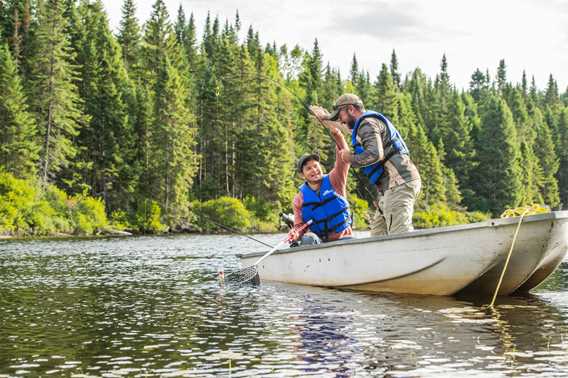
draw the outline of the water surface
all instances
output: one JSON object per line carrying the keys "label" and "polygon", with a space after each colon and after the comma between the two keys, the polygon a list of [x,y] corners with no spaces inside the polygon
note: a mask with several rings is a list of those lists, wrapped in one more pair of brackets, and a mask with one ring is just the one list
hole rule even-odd
{"label": "water surface", "polygon": [[[234,253],[265,250],[263,246],[239,236],[176,236],[54,241],[0,242],[0,376],[199,376],[288,376],[349,377],[384,376],[403,377],[426,376],[568,376],[568,263],[563,263],[560,268],[544,285],[527,297],[499,299],[494,312],[485,309],[483,301],[464,298],[370,294],[265,282],[258,288],[223,289],[218,286],[216,271],[223,265],[228,269],[238,265]],[[276,244],[282,235],[257,235],[259,239]]]}

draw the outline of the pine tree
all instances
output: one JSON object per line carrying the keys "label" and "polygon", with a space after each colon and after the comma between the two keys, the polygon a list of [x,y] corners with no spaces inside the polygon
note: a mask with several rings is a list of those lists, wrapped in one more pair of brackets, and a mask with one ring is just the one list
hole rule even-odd
{"label": "pine tree", "polygon": [[560,101],[558,88],[558,84],[557,83],[554,79],[552,75],[550,75],[544,97],[544,104],[550,106],[558,105]]}
{"label": "pine tree", "polygon": [[395,125],[398,123],[397,114],[398,101],[397,96],[397,88],[389,71],[386,64],[382,64],[380,72],[375,83],[375,97],[371,102],[372,107],[389,118]]}
{"label": "pine tree", "polygon": [[[429,107],[426,119],[426,123],[430,138],[436,146],[441,146],[446,144],[445,140],[451,132],[451,124],[453,115],[450,108],[453,90],[449,80],[449,75],[447,70],[448,66],[446,56],[443,55],[440,72],[437,76],[434,85],[434,90],[431,94]],[[447,152],[439,148],[439,151],[442,156],[447,156]]]}
{"label": "pine tree", "polygon": [[429,111],[427,103],[428,93],[431,92],[430,84],[424,73],[419,69],[415,69],[412,73],[409,80],[406,81],[404,91],[410,94],[412,101],[412,108],[414,109],[417,124],[424,128],[426,124],[425,120],[428,116],[428,111]]}
{"label": "pine tree", "polygon": [[398,60],[394,48],[391,55],[390,67],[389,65],[389,67],[391,75],[393,79],[393,81],[397,88],[401,88],[401,79],[400,74],[398,70]]}
{"label": "pine tree", "polygon": [[[317,39],[315,39],[312,52],[305,54],[302,66],[303,70],[300,74],[299,81],[300,86],[304,91],[303,104],[320,104],[320,93],[322,89],[322,74],[323,68],[322,57]],[[301,115],[301,120],[296,137],[300,148],[304,151],[319,152],[323,161],[327,161],[327,155],[329,139],[325,129],[313,118],[306,107],[302,106],[300,109]]]}
{"label": "pine tree", "polygon": [[520,90],[512,90],[510,105],[516,127],[521,150],[522,168],[522,192],[523,190],[522,200],[522,204],[542,203],[542,197],[540,194],[540,187],[543,181],[543,172],[538,158],[536,155],[533,147],[537,136],[535,127],[529,116],[528,110]]}
{"label": "pine tree", "polygon": [[41,138],[40,165],[40,176],[43,184],[54,178],[61,168],[68,165],[76,153],[76,147],[71,143],[85,119],[81,109],[82,105],[74,82],[76,75],[75,69],[69,62],[74,60],[64,31],[66,23],[62,16],[62,0],[49,0],[39,10],[39,24],[36,34],[32,59],[31,88],[32,110],[36,116],[39,134]]}
{"label": "pine tree", "polygon": [[0,167],[20,178],[33,178],[37,170],[39,146],[36,137],[36,126],[33,117],[29,112],[26,103],[26,99],[16,65],[12,58],[8,46],[4,44],[0,48]]}
{"label": "pine tree", "polygon": [[81,130],[75,141],[80,150],[78,158],[82,163],[81,167],[82,181],[90,186],[93,194],[102,196],[109,212],[120,208],[128,203],[134,184],[134,173],[130,167],[134,150],[133,126],[128,117],[128,102],[135,95],[124,67],[119,44],[111,33],[103,6],[99,0],[88,4],[83,4],[83,13],[84,34],[81,40],[80,53],[77,59],[81,67],[80,72],[79,91],[82,98],[89,99],[85,103],[84,112],[89,115],[89,121]]}
{"label": "pine tree", "polygon": [[490,212],[495,215],[510,207],[516,207],[522,199],[521,180],[521,166],[519,146],[511,112],[505,101],[492,94],[487,98],[482,107],[482,118],[477,157],[478,168],[472,178],[475,183],[474,190],[479,197],[477,209]]}
{"label": "pine tree", "polygon": [[186,36],[186,18],[185,13],[181,4],[179,5],[178,12],[176,22],[174,26],[174,29],[177,43],[183,46],[185,44]]}
{"label": "pine tree", "polygon": [[349,75],[351,83],[355,86],[358,80],[359,72],[359,67],[357,58],[355,53],[354,52],[352,59],[352,61],[350,71],[350,75]]}
{"label": "pine tree", "polygon": [[534,113],[532,116],[536,131],[537,136],[535,141],[534,150],[542,168],[542,179],[540,185],[540,192],[545,203],[552,207],[558,206],[560,202],[560,196],[558,182],[556,178],[560,165],[556,153],[551,131],[542,114],[539,109],[535,109]]}
{"label": "pine tree", "polygon": [[507,86],[506,69],[505,61],[502,59],[499,63],[497,71],[497,89],[504,95],[506,95],[507,90]]}
{"label": "pine tree", "polygon": [[193,13],[191,13],[189,21],[185,31],[185,36],[183,48],[187,58],[187,62],[191,74],[193,75],[197,72],[198,58],[198,53],[196,43],[196,29],[194,17]]}
{"label": "pine tree", "polygon": [[[248,140],[254,141],[255,151],[255,159],[250,162],[240,162],[248,165],[250,174],[246,179],[244,187],[248,188],[247,192],[255,197],[274,202],[282,202],[291,200],[293,163],[292,158],[292,138],[290,134],[289,119],[287,123],[283,122],[277,111],[286,109],[288,100],[285,93],[278,94],[278,86],[283,83],[277,69],[277,60],[266,53],[256,66],[255,95],[256,105],[254,115],[256,121],[249,124],[247,128]],[[259,78],[270,78],[270,80],[263,80]]]}
{"label": "pine tree", "polygon": [[434,204],[447,201],[447,192],[454,193],[458,191],[457,186],[451,187],[452,183],[446,183],[444,176],[444,168],[441,163],[440,158],[435,147],[428,139],[422,125],[418,123],[411,105],[412,101],[409,94],[400,94],[398,100],[397,117],[399,120],[396,126],[401,133],[410,151],[410,156],[418,168],[422,179],[422,193],[417,206],[421,208]]}
{"label": "pine tree", "polygon": [[118,37],[118,41],[122,49],[122,53],[124,65],[128,70],[132,70],[138,65],[140,50],[140,29],[136,15],[136,9],[134,0],[124,0],[122,8],[122,18],[120,22]]}
{"label": "pine tree", "polygon": [[471,136],[471,127],[467,120],[466,109],[461,97],[457,92],[454,92],[451,97],[448,114],[449,118],[448,127],[444,136],[443,140],[446,146],[445,154],[445,163],[455,174],[457,180],[461,187],[467,187],[470,180],[470,172],[475,169],[473,162],[475,155],[473,143]]}
{"label": "pine tree", "polygon": [[568,208],[568,107],[565,107],[560,114],[558,131],[559,135],[556,147],[557,155],[559,159],[559,168],[557,172],[557,178],[559,186],[561,206],[564,210]]}
{"label": "pine tree", "polygon": [[[189,126],[193,123],[193,116],[187,106],[185,100],[188,96],[184,82],[175,66],[167,55],[163,57],[156,85],[156,93],[161,94],[156,97],[155,114],[155,121],[151,138],[151,144],[157,148],[151,149],[150,164],[154,180],[154,197],[158,200],[167,224],[175,228],[183,226],[188,221],[189,211],[189,192],[197,166],[196,156],[193,150],[195,142],[195,129]],[[175,38],[172,34],[171,39]]]}
{"label": "pine tree", "polygon": [[144,28],[142,56],[144,61],[145,82],[149,85],[153,85],[157,79],[157,74],[162,64],[162,60],[169,50],[173,49],[173,44],[169,36],[173,32],[166,6],[163,0],[156,0],[153,6],[151,15]]}
{"label": "pine tree", "polygon": [[470,83],[470,92],[475,101],[479,103],[481,102],[483,97],[488,93],[489,87],[489,78],[484,75],[478,68],[472,75]]}

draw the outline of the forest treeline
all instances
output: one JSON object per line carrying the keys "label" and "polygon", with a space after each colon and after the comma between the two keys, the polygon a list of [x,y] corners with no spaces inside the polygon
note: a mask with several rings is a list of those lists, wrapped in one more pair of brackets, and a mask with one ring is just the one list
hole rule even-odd
{"label": "forest treeline", "polygon": [[[316,38],[311,49],[262,42],[259,33],[251,26],[244,30],[237,10],[233,21],[207,15],[201,36],[197,34],[195,17],[180,6],[178,14],[170,18],[163,0],[156,0],[150,18],[142,25],[136,17],[135,0],[124,0],[119,28],[113,32],[101,1],[75,0],[0,0],[0,234],[43,234],[57,232],[91,232],[109,222],[126,228],[149,232],[195,228],[207,222],[199,213],[212,217],[237,218],[236,227],[270,228],[280,211],[288,211],[299,181],[294,172],[294,159],[304,152],[319,152],[326,167],[332,167],[335,150],[327,131],[311,117],[305,105],[317,103],[329,109],[342,92],[357,93],[368,108],[387,114],[403,135],[423,178],[423,192],[417,204],[418,215],[433,224],[482,219],[484,214],[497,215],[507,208],[536,203],[559,209],[568,203],[568,88],[561,92],[552,74],[542,91],[525,72],[517,81],[509,79],[505,62],[501,60],[494,71],[475,69],[468,88],[456,88],[448,74],[448,60],[442,55],[439,73],[433,79],[418,68],[406,74],[400,73],[395,50],[373,78],[358,65],[356,54],[346,77],[324,59]],[[362,215],[374,196],[364,178],[352,169],[349,186],[351,202]],[[449,219],[431,222],[441,214]]]}

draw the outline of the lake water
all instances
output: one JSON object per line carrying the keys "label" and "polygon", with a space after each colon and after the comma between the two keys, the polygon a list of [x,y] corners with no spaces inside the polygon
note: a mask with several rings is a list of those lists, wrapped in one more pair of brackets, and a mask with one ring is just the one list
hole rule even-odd
{"label": "lake water", "polygon": [[[223,264],[227,270],[238,265],[234,253],[267,250],[263,246],[241,236],[196,236],[118,238],[87,240],[0,242],[0,376],[128,376],[201,377],[286,376],[351,377],[390,376],[394,377],[437,376],[568,376],[568,262],[564,262],[554,275],[529,297],[500,298],[493,312],[479,303],[464,298],[367,294],[265,282],[260,287],[219,288],[216,271]],[[257,235],[258,239],[275,244],[283,235]]]}

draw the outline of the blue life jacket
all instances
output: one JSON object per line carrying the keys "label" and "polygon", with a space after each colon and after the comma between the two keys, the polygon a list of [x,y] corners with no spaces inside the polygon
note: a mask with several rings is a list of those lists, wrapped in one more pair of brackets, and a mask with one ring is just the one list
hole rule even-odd
{"label": "blue life jacket", "polygon": [[[352,144],[355,154],[360,154],[364,152],[364,148],[357,140],[357,135],[358,129],[364,119],[370,117],[377,119],[385,124],[390,137],[390,142],[386,145],[384,147],[385,156],[382,161],[378,161],[370,165],[361,168],[363,172],[370,180],[373,184],[377,184],[377,183],[384,172],[384,168],[383,164],[392,157],[395,153],[408,154],[410,153],[401,135],[387,117],[380,113],[372,111],[366,111],[362,116],[357,119],[352,131]],[[388,154],[386,152],[388,147],[393,147]]]}
{"label": "blue life jacket", "polygon": [[351,219],[348,200],[337,193],[332,186],[328,175],[325,175],[322,182],[318,193],[310,188],[306,181],[299,189],[303,196],[302,217],[304,223],[313,219],[313,223],[309,226],[310,230],[316,234],[323,240],[327,240],[330,231],[338,233],[348,228],[351,224]]}

